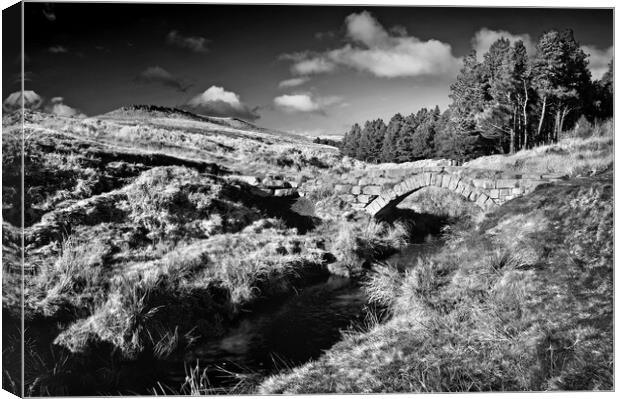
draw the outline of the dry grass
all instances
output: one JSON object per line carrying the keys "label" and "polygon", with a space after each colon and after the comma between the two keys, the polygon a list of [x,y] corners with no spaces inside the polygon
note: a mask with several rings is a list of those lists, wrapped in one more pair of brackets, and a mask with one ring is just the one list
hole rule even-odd
{"label": "dry grass", "polygon": [[608,169],[613,163],[613,132],[610,127],[604,135],[584,138],[576,137],[562,139],[558,144],[546,145],[527,150],[523,150],[509,156],[497,155],[481,157],[468,162],[463,166],[474,168],[500,170],[528,174],[563,174],[571,176],[587,176]]}

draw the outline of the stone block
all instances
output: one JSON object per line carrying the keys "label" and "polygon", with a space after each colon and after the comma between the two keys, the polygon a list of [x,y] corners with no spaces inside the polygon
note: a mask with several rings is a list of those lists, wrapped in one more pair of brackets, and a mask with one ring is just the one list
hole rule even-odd
{"label": "stone block", "polygon": [[391,200],[396,198],[398,196],[393,188],[383,192],[385,193],[383,193],[381,196],[386,198],[387,199]]}
{"label": "stone block", "polygon": [[479,206],[484,207],[485,202],[490,199],[489,198],[486,194],[480,194],[476,200],[475,202],[476,202]]}
{"label": "stone block", "polygon": [[430,181],[430,185],[437,186],[441,184],[441,175],[436,174],[432,174],[431,177]]}
{"label": "stone block", "polygon": [[423,172],[423,180],[424,186],[428,186],[431,185],[432,174],[430,173],[425,172],[424,174]]}
{"label": "stone block", "polygon": [[374,168],[368,170],[368,176],[376,178],[384,176],[385,170]]}
{"label": "stone block", "polygon": [[420,179],[418,176],[415,176],[411,177],[406,180],[406,184],[408,189],[408,191],[412,191],[420,187]]}
{"label": "stone block", "polygon": [[372,185],[370,186],[366,186],[361,188],[363,189],[361,190],[363,194],[378,195],[382,194],[381,193],[381,188],[380,186]]}
{"label": "stone block", "polygon": [[495,188],[495,182],[491,180],[483,179],[472,179],[472,183],[475,187],[479,188],[490,189]]}
{"label": "stone block", "polygon": [[394,191],[398,197],[399,196],[403,195],[408,191],[410,191],[407,188],[406,182],[401,182],[394,187]]}
{"label": "stone block", "polygon": [[361,187],[359,186],[352,186],[351,189],[351,194],[357,195],[361,194]]}
{"label": "stone block", "polygon": [[365,209],[369,214],[374,215],[382,208],[375,202],[370,203]]}
{"label": "stone block", "polygon": [[541,179],[541,175],[539,174],[522,174],[522,181],[523,179],[528,180],[537,180]]}
{"label": "stone block", "polygon": [[456,190],[460,181],[460,177],[453,175],[451,178],[448,188],[453,191],[457,191]]}
{"label": "stone block", "polygon": [[294,195],[292,194],[296,191],[294,189],[288,188],[281,188],[279,189],[274,189],[273,191],[273,195],[279,197],[287,196]]}
{"label": "stone block", "polygon": [[341,200],[345,202],[352,203],[356,200],[356,196],[355,196],[351,194],[343,194],[338,196]]}
{"label": "stone block", "polygon": [[373,203],[378,205],[380,209],[387,205],[389,201],[385,198],[384,197],[380,197],[376,199]]}
{"label": "stone block", "polygon": [[518,187],[519,185],[519,180],[517,179],[500,179],[496,180],[496,188],[511,188]]}
{"label": "stone block", "polygon": [[445,188],[449,188],[450,183],[452,178],[451,175],[444,174],[442,177],[441,187]]}
{"label": "stone block", "polygon": [[342,184],[336,184],[334,187],[334,192],[337,194],[342,194],[349,193],[351,189],[351,186]]}
{"label": "stone block", "polygon": [[498,189],[490,189],[488,192],[489,197],[496,199],[500,197],[500,190]]}
{"label": "stone block", "polygon": [[461,181],[459,181],[456,186],[454,190],[456,193],[461,194],[462,194],[464,189],[465,189],[465,184]]}
{"label": "stone block", "polygon": [[472,201],[476,201],[479,195],[478,191],[472,190],[468,196],[468,199]]}
{"label": "stone block", "polygon": [[371,202],[371,198],[373,198],[369,195],[363,194],[361,194],[356,197],[358,202],[367,204]]}
{"label": "stone block", "polygon": [[524,189],[521,187],[517,187],[512,189],[511,194],[512,195],[518,196],[523,194],[524,193]]}
{"label": "stone block", "polygon": [[489,198],[485,203],[484,206],[486,210],[491,209],[496,207],[499,206],[494,200]]}
{"label": "stone block", "polygon": [[512,188],[501,188],[500,190],[499,188],[500,196],[504,196],[509,195],[512,193]]}
{"label": "stone block", "polygon": [[424,167],[423,169],[425,172],[440,173],[444,171],[444,167],[434,166],[430,167]]}
{"label": "stone block", "polygon": [[407,170],[397,169],[387,169],[385,175],[386,177],[391,179],[398,180],[400,179],[407,174]]}

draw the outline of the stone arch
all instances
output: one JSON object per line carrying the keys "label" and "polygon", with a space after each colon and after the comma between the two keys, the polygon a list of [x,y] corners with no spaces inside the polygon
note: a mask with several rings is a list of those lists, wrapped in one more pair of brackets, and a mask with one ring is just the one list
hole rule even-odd
{"label": "stone arch", "polygon": [[366,206],[365,211],[374,216],[384,210],[393,208],[405,198],[414,192],[426,187],[434,186],[443,188],[451,191],[474,203],[483,209],[487,209],[498,205],[488,194],[482,187],[476,187],[471,179],[456,174],[442,173],[433,173],[427,172],[414,175],[386,190]]}

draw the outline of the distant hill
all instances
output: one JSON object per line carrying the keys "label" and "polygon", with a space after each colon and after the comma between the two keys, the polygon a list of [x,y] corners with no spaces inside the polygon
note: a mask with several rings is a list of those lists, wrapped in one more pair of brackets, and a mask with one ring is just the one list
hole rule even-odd
{"label": "distant hill", "polygon": [[224,127],[243,131],[264,133],[276,136],[290,138],[297,140],[310,141],[307,137],[291,133],[261,127],[239,118],[229,117],[216,117],[196,114],[192,112],[177,108],[152,105],[132,105],[125,106],[101,115],[97,118],[104,119],[145,121],[162,118],[169,119],[178,119],[192,121],[209,123]]}

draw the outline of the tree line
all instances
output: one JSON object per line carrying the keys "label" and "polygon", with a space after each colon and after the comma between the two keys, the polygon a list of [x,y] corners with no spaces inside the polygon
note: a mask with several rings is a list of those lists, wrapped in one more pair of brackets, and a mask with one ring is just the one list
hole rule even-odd
{"label": "tree line", "polygon": [[484,55],[482,61],[478,61],[476,52],[472,51],[464,58],[463,65],[450,89],[451,105],[445,110],[424,108],[406,117],[400,114],[394,115],[387,124],[381,119],[367,121],[362,125],[354,124],[338,146],[343,154],[369,162],[403,162],[436,157],[443,157],[462,160],[495,153],[509,153],[539,145],[557,142],[564,131],[572,128],[581,116],[592,122],[613,116],[613,62],[602,79],[593,81],[588,66],[587,55],[576,41],[572,30],[558,31],[553,29],[543,34],[538,40],[534,54],[529,55],[522,40],[512,43],[504,37],[495,41]]}

